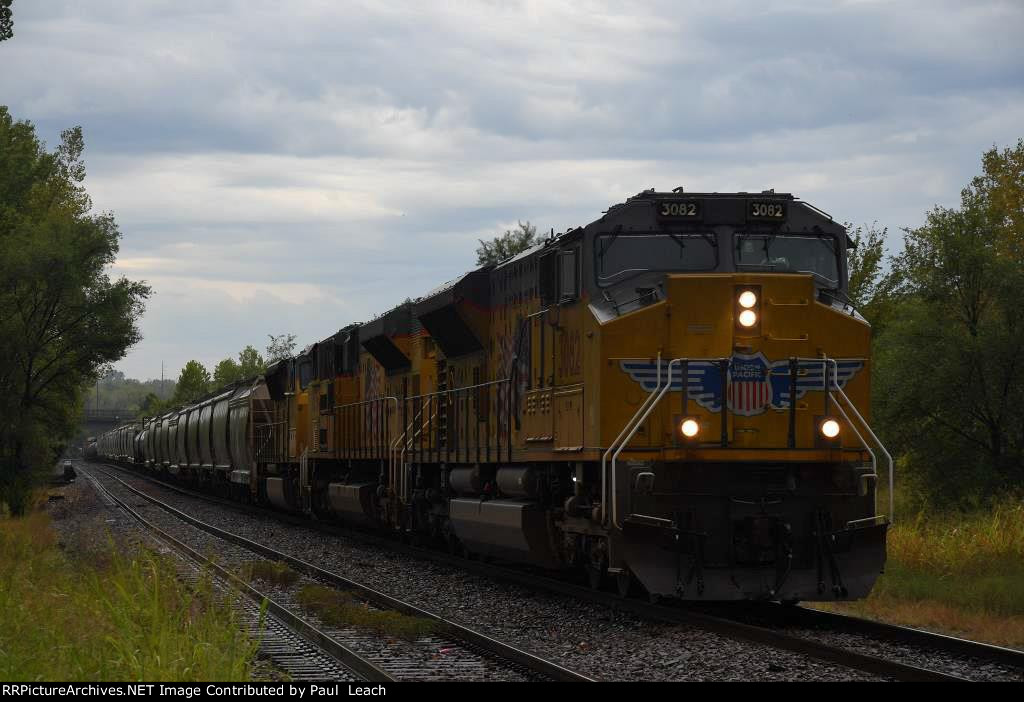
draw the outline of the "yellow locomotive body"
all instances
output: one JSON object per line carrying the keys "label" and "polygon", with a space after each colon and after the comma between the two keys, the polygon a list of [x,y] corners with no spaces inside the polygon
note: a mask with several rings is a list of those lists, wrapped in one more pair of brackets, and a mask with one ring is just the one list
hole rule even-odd
{"label": "yellow locomotive body", "polygon": [[779,193],[691,194],[649,191],[611,208],[598,221],[555,237],[497,266],[481,268],[366,323],[348,327],[269,369],[263,380],[271,409],[263,420],[253,413],[251,464],[245,467],[249,499],[445,543],[454,549],[548,568],[584,570],[595,587],[613,579],[624,592],[639,582],[651,595],[713,600],[746,599],[816,600],[864,597],[884,564],[887,519],[876,510],[877,465],[886,455],[869,428],[870,327],[845,299],[847,237],[842,227],[814,207]]}

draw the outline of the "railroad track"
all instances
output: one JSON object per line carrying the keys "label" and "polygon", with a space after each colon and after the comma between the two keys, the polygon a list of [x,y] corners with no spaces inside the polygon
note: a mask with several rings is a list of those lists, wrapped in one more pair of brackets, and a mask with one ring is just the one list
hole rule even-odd
{"label": "railroad track", "polygon": [[447,564],[500,581],[568,596],[655,621],[696,626],[731,638],[768,645],[893,680],[924,681],[966,681],[965,677],[955,673],[864,653],[855,646],[838,646],[817,641],[811,636],[791,634],[785,630],[798,626],[851,633],[961,657],[984,663],[997,663],[1024,672],[1024,652],[914,629],[803,608],[785,608],[781,606],[733,607],[731,612],[723,613],[721,608],[703,608],[688,606],[669,606],[620,597],[524,570],[471,561],[436,550],[412,546],[378,535],[317,521],[275,510],[239,504],[225,499],[195,492],[119,466],[112,466],[177,493],[223,506],[238,512],[259,514],[321,532],[355,539],[422,559]]}
{"label": "railroad track", "polygon": [[[322,633],[303,620],[276,605],[273,600],[152,523],[109,490],[88,471],[83,471],[102,501],[112,508],[121,510],[142,526],[144,531],[182,554],[185,558],[176,560],[178,577],[195,586],[205,571],[213,575],[215,588],[228,599],[236,592],[234,600],[247,634],[260,640],[260,651],[294,680],[320,680],[380,682],[393,680],[387,674]],[[268,604],[268,616],[262,616],[261,605],[265,600]]]}
{"label": "railroad track", "polygon": [[[383,649],[381,635],[367,636],[345,628],[343,632],[331,631],[324,636],[344,638],[345,648],[355,652],[370,651],[372,664],[391,680],[403,681],[469,679],[544,680],[588,682],[592,679],[524,650],[511,646],[460,623],[433,613],[305,561],[201,521],[134,487],[106,471],[92,466],[94,470],[125,490],[193,528],[253,555],[286,565],[312,582],[354,594],[365,606],[430,621],[436,632],[397,647],[392,639]],[[279,588],[275,594],[286,611],[302,608],[294,593],[282,593]],[[219,550],[219,557],[240,560],[223,550]]]}
{"label": "railroad track", "polygon": [[908,627],[800,606],[787,607],[773,603],[767,607],[769,620],[785,626],[795,626],[824,629],[836,629],[913,645],[996,663],[1024,671],[1024,651]]}

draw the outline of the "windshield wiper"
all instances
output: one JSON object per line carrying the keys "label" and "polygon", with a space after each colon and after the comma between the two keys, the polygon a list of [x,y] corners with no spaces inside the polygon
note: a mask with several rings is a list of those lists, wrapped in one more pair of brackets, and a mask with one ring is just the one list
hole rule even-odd
{"label": "windshield wiper", "polygon": [[[620,225],[616,225],[610,233],[610,237],[598,237],[598,241],[600,246],[598,253],[598,259],[601,265],[601,269],[603,270],[604,264],[603,260],[605,255],[610,249],[621,232],[623,228],[621,224]],[[607,238],[607,245],[603,240]]]}
{"label": "windshield wiper", "polygon": [[676,242],[682,252],[686,247],[683,235],[669,232],[669,236],[673,239],[672,240]]}

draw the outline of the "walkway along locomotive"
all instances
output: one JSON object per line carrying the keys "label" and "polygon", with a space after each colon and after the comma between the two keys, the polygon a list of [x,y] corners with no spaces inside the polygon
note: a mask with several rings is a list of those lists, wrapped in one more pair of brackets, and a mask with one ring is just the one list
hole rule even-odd
{"label": "walkway along locomotive", "polygon": [[251,501],[448,543],[453,549],[553,569],[584,568],[594,586],[613,578],[624,591],[637,581],[652,595],[692,599],[824,600],[865,597],[883,566],[888,518],[876,510],[877,460],[889,458],[868,425],[870,327],[847,300],[847,233],[829,215],[785,193],[692,194],[643,191],[584,227],[572,229],[498,265],[479,268],[365,324],[352,324],[252,379],[166,414],[120,428],[99,438],[99,455],[163,472]]}

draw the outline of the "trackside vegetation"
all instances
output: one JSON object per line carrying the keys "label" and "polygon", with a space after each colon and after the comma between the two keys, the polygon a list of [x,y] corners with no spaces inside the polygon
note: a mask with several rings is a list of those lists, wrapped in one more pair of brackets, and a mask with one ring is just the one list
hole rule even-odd
{"label": "trackside vegetation", "polygon": [[832,605],[827,608],[906,625],[929,629],[1012,647],[1024,648],[1024,505],[1016,500],[1001,500],[989,509],[904,512],[888,535],[888,559],[885,570],[868,599],[856,603]]}
{"label": "trackside vegetation", "polygon": [[258,643],[246,638],[232,608],[223,606],[207,580],[191,587],[179,581],[168,560],[145,550],[127,554],[112,546],[105,558],[71,559],[59,548],[47,515],[37,512],[22,518],[0,520],[0,681],[249,681]]}
{"label": "trackside vegetation", "polygon": [[239,573],[242,579],[250,582],[255,581],[287,586],[292,584],[299,579],[299,574],[292,570],[283,563],[272,561],[257,561],[244,564]]}
{"label": "trackside vegetation", "polygon": [[960,207],[930,210],[921,227],[904,230],[902,252],[885,257],[884,230],[865,226],[852,232],[861,245],[851,258],[850,296],[873,327],[873,423],[896,458],[896,522],[889,535],[887,569],[867,601],[837,607],[876,618],[1024,648],[1024,362],[1024,321],[1019,312],[1024,293],[1024,139],[1013,147],[987,150],[981,158],[982,173],[962,190]]}
{"label": "trackside vegetation", "polygon": [[298,601],[305,611],[314,614],[327,624],[341,627],[350,626],[404,639],[411,640],[434,633],[437,629],[437,623],[429,619],[407,615],[398,612],[373,609],[366,603],[359,600],[349,593],[318,585],[307,585],[299,592]]}

